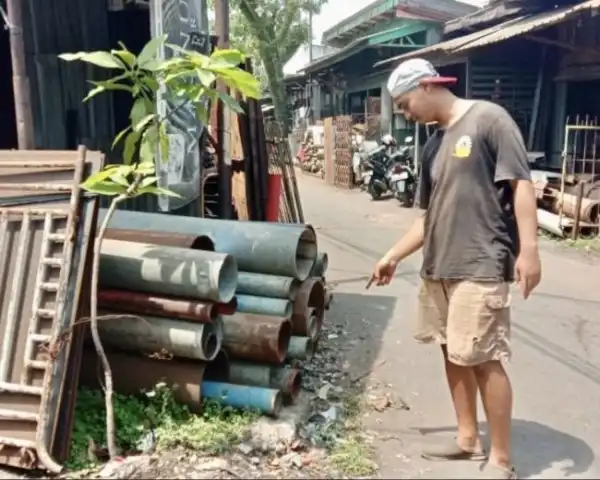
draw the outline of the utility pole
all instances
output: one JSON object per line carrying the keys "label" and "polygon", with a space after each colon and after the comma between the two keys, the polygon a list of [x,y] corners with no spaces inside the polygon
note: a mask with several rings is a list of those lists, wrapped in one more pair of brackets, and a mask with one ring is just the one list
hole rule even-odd
{"label": "utility pole", "polygon": [[[217,165],[219,184],[219,218],[224,219],[232,219],[232,189],[231,184],[232,176],[231,159],[230,136],[230,125],[231,116],[221,101],[218,101],[217,108],[217,120],[216,139],[218,147],[217,153],[218,159]],[[214,0],[215,12],[215,33],[218,37],[218,47],[222,49],[229,47],[229,0]],[[219,81],[217,85],[217,89],[222,92],[227,92],[227,87],[223,82]]]}
{"label": "utility pole", "polygon": [[312,6],[311,4],[311,9],[309,9],[309,16],[308,20],[309,26],[309,31],[308,38],[309,46],[308,44],[309,52],[308,50],[309,56],[309,64],[312,63],[313,59],[313,46],[312,42],[313,32],[313,19]]}
{"label": "utility pole", "polygon": [[26,69],[22,14],[22,0],[7,0],[7,27],[9,31],[11,58],[13,77],[13,84],[15,111],[19,149],[34,149],[34,137],[29,84]]}

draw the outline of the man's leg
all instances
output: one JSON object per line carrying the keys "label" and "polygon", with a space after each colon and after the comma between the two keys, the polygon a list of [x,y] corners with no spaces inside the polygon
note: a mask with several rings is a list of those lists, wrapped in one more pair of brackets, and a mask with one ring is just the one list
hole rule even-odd
{"label": "man's leg", "polygon": [[511,353],[509,340],[510,328],[509,289],[507,284],[465,282],[457,283],[450,296],[447,333],[448,337],[448,360],[459,367],[471,367],[480,390],[488,423],[491,448],[486,475],[487,478],[513,478],[510,447],[512,403],[512,391],[510,382],[501,362],[509,360]]}
{"label": "man's leg", "polygon": [[439,445],[432,446],[423,451],[423,457],[432,460],[484,460],[478,433],[477,416],[477,385],[474,374],[473,369],[455,365],[448,360],[446,345],[449,293],[447,286],[441,282],[424,281],[419,296],[419,317],[415,337],[419,342],[441,344],[444,358],[446,375],[458,423],[458,439]]}
{"label": "man's leg", "polygon": [[479,436],[477,417],[477,393],[478,389],[476,379],[472,368],[459,366],[454,364],[448,360],[447,349],[445,345],[442,348],[444,356],[446,375],[454,406],[457,419],[458,433],[457,443],[463,450],[471,452],[482,452]]}
{"label": "man's leg", "polygon": [[490,435],[490,441],[489,464],[507,469],[512,469],[511,456],[511,429],[512,407],[512,387],[507,374],[502,364],[498,361],[491,361],[476,367],[475,371],[488,423]]}

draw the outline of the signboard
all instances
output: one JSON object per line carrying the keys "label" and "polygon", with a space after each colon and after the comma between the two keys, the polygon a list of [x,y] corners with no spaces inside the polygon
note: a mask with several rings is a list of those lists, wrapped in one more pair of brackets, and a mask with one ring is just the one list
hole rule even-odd
{"label": "signboard", "polygon": [[[157,109],[162,118],[167,118],[167,132],[169,139],[169,151],[166,163],[160,156],[157,151],[156,162],[158,185],[177,193],[181,198],[159,196],[159,208],[164,212],[182,207],[198,198],[200,191],[201,165],[198,144],[203,126],[196,116],[195,107],[172,97],[163,87],[159,92],[157,100]],[[152,31],[152,37],[167,36],[167,43],[177,45],[183,48],[205,54],[210,54],[210,38],[208,34],[208,20],[206,0],[151,0],[150,7]],[[159,54],[163,60],[179,54],[163,46]]]}

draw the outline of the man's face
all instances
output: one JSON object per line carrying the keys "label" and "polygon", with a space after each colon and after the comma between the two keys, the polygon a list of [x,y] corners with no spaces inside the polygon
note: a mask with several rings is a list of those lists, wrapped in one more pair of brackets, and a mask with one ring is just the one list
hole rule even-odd
{"label": "man's face", "polygon": [[421,86],[401,96],[394,99],[394,102],[399,109],[402,110],[404,115],[407,120],[419,123],[427,123],[434,120],[434,113],[433,111],[430,90],[427,86]]}

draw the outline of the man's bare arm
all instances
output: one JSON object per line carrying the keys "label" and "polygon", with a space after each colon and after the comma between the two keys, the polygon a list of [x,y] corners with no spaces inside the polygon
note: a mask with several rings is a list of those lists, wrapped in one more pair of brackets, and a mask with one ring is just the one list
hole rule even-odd
{"label": "man's bare arm", "polygon": [[384,261],[399,262],[403,260],[420,249],[423,245],[424,239],[424,214],[417,219],[415,221],[407,233],[388,251],[384,257]]}
{"label": "man's bare arm", "polygon": [[514,207],[519,235],[521,252],[533,251],[537,252],[538,244],[538,237],[537,204],[534,187],[531,181],[527,180],[513,180],[511,184],[514,196]]}

